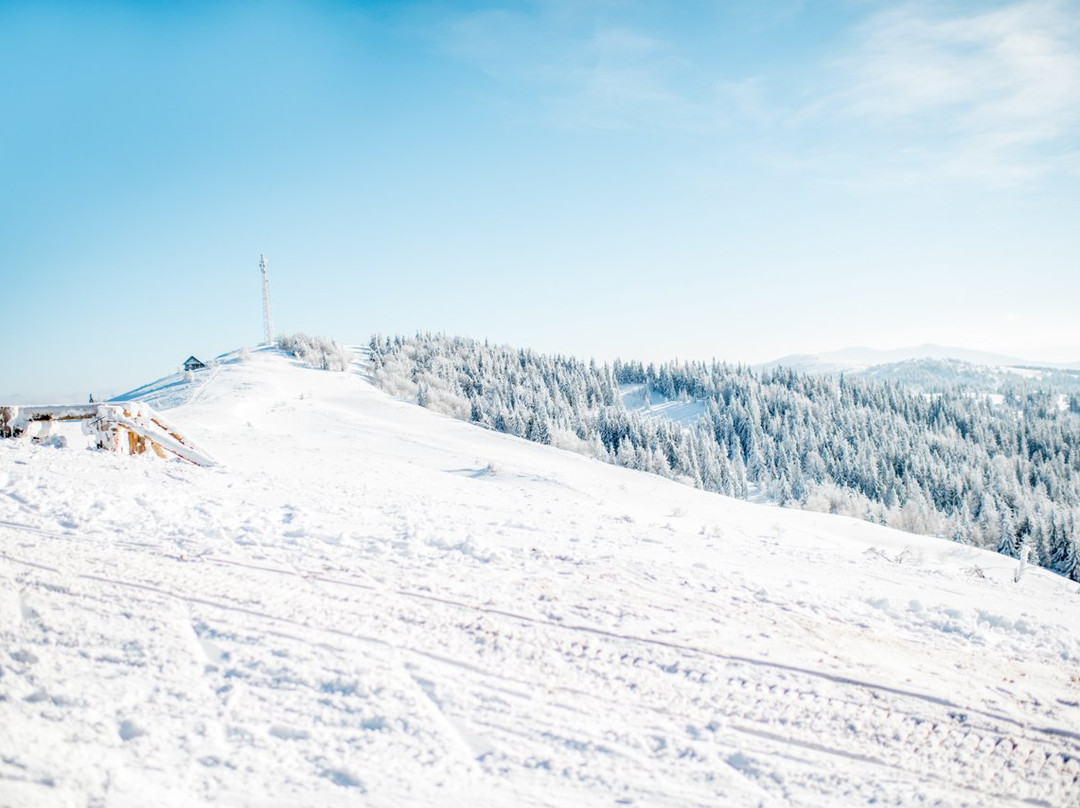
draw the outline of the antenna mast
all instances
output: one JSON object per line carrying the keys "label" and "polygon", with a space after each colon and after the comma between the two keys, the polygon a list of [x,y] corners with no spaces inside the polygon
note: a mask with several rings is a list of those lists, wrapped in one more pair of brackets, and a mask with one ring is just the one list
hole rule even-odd
{"label": "antenna mast", "polygon": [[264,340],[267,345],[272,344],[273,340],[273,329],[270,304],[269,289],[267,270],[267,262],[264,255],[261,253],[259,263],[262,279],[263,315],[264,335]]}

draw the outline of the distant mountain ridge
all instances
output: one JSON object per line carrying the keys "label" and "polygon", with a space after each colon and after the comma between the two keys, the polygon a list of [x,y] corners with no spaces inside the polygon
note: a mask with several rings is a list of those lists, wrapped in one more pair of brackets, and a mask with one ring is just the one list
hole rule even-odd
{"label": "distant mountain ridge", "polygon": [[1058,370],[1080,370],[1080,361],[1071,363],[1058,363],[1027,359],[984,351],[928,343],[921,345],[895,349],[879,349],[864,347],[849,347],[834,351],[815,354],[790,354],[771,361],[755,365],[754,369],[769,370],[780,366],[809,373],[845,373],[862,371],[874,367],[918,360],[954,360],[974,365],[994,367],[1052,368]]}

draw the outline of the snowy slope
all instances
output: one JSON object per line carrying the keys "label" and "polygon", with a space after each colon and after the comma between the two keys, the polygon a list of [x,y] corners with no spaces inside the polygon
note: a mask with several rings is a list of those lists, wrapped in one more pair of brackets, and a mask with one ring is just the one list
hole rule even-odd
{"label": "snowy slope", "polygon": [[706,411],[705,401],[687,398],[668,399],[661,391],[654,389],[646,389],[644,382],[619,385],[619,394],[625,408],[629,411],[647,417],[665,418],[686,427],[691,425],[702,418]]}
{"label": "snowy slope", "polygon": [[287,805],[535,805],[764,806],[1080,804],[1080,595],[1077,586],[1036,567],[1018,572],[1008,558],[847,519],[744,503],[473,427],[387,397],[358,375],[307,370],[270,351],[199,376],[169,417],[221,462],[216,469],[0,440],[0,806]]}
{"label": "snowy slope", "polygon": [[[110,399],[112,402],[143,401],[159,411],[171,410],[186,404],[210,383],[222,365],[233,365],[241,362],[241,350],[223,353],[216,357],[205,367],[188,373],[182,370]],[[263,352],[274,349],[262,348]]]}

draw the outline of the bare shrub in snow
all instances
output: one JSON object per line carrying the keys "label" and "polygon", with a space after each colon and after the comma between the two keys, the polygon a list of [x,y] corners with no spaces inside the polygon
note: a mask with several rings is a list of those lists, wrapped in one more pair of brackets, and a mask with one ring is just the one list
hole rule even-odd
{"label": "bare shrub in snow", "polygon": [[576,433],[571,430],[556,428],[551,430],[551,445],[564,450],[596,458],[602,457],[599,451],[594,451],[594,445],[587,441],[580,438]]}
{"label": "bare shrub in snow", "polygon": [[330,339],[301,333],[290,335],[280,335],[276,342],[277,347],[290,353],[303,364],[311,368],[327,370],[346,371],[353,358],[348,348]]}

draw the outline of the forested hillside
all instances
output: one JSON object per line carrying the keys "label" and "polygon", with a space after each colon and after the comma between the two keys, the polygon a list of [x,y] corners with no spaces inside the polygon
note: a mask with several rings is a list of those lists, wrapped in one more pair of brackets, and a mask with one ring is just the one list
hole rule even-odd
{"label": "forested hillside", "polygon": [[[908,391],[896,383],[805,375],[780,368],[760,373],[723,363],[601,364],[445,336],[419,335],[413,338],[373,338],[371,343],[375,380],[387,391],[425,406],[503,432],[587,454],[605,461],[679,479],[701,488],[743,498],[759,496],[790,506],[851,515],[914,532],[942,536],[1030,560],[1080,581],[1076,536],[1080,525],[1080,405],[1074,395],[1063,408],[1061,394],[1052,389],[994,400],[960,388],[932,395]],[[627,410],[619,398],[619,385],[641,384],[667,398],[704,401],[704,415],[690,426]]]}
{"label": "forested hillside", "polygon": [[1063,397],[1080,403],[1080,371],[1073,369],[1034,367],[1001,367],[981,365],[950,359],[919,359],[873,366],[849,375],[885,382],[897,382],[907,388],[928,392],[938,392],[946,390],[962,390],[1014,397],[1053,390]]}

